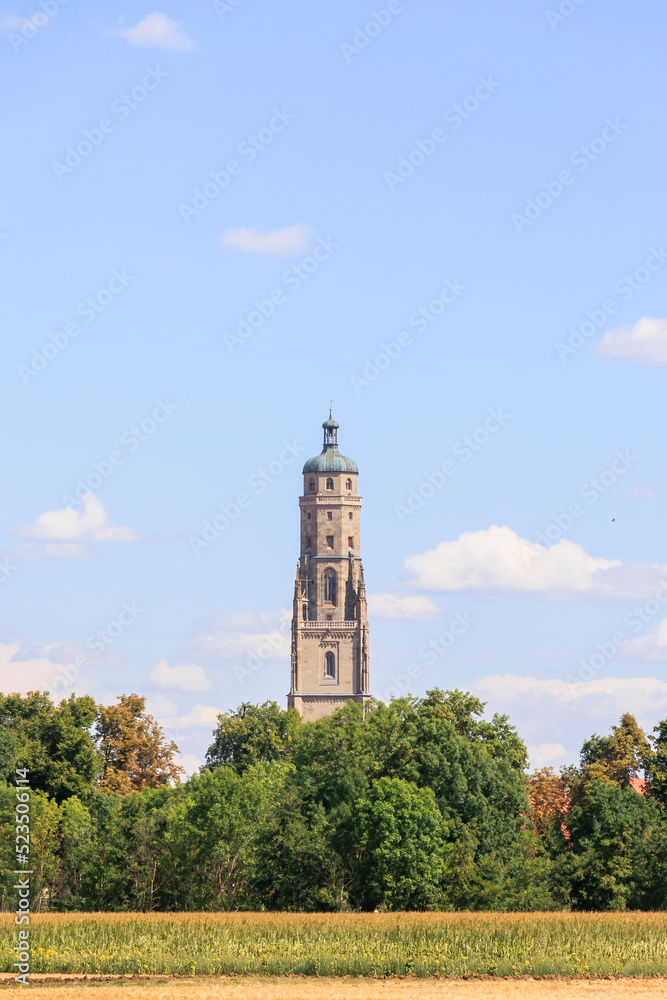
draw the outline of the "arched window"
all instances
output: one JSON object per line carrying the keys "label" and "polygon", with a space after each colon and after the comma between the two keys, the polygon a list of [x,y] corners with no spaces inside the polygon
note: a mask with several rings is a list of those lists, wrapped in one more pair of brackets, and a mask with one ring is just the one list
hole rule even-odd
{"label": "arched window", "polygon": [[337,601],[337,581],[336,572],[330,568],[324,572],[324,602],[336,605]]}
{"label": "arched window", "polygon": [[331,679],[335,679],[335,656],[333,652],[327,651],[325,655],[325,678]]}
{"label": "arched window", "polygon": [[326,489],[329,490],[333,490],[334,488],[334,483],[333,478],[329,477],[326,482]]}
{"label": "arched window", "polygon": [[309,484],[309,490],[311,491],[315,491],[315,481],[314,479],[310,479]]}
{"label": "arched window", "polygon": [[346,489],[349,491],[353,490],[352,489],[352,481],[349,477],[346,481]]}

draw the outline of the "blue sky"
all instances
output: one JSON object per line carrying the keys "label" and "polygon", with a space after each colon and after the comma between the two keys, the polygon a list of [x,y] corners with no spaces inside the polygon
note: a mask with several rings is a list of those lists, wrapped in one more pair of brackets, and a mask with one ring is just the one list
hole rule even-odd
{"label": "blue sky", "polygon": [[[104,703],[137,690],[180,745],[189,769],[203,759],[216,713],[246,700],[285,699],[289,680],[284,624],[298,551],[297,501],[302,461],[319,451],[322,421],[332,398],[343,452],[357,460],[364,503],[362,549],[371,601],[372,692],[381,699],[406,686],[417,696],[432,686],[470,688],[517,723],[538,764],[569,762],[592,730],[604,731],[628,708],[649,728],[667,714],[667,608],[660,585],[667,575],[664,367],[667,362],[667,222],[664,209],[664,6],[649,0],[638,10],[619,0],[528,4],[405,2],[272,5],[265,1],[87,5],[45,0],[2,7],[4,187],[0,224],[4,468],[0,652],[1,688],[88,692]],[[229,524],[206,547],[193,544],[223,505]],[[251,501],[233,517],[239,492]]]}

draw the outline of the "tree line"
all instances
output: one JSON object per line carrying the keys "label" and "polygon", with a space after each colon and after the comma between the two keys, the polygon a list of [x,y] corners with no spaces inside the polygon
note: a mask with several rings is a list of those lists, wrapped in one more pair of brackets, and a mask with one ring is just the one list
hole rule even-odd
{"label": "tree line", "polygon": [[372,704],[366,714],[353,702],[318,722],[304,723],[294,709],[283,710],[274,702],[247,704],[219,717],[202,772],[182,782],[174,745],[145,711],[145,699],[124,694],[114,706],[97,706],[90,696],[72,696],[55,705],[46,693],[0,696],[0,908],[14,909],[14,769],[29,767],[31,790],[31,866],[35,908],[53,911],[285,910],[290,911],[383,910],[657,910],[667,908],[667,719],[648,736],[628,713],[604,736],[594,735],[582,745],[579,766],[526,772],[528,751],[506,715],[484,720],[484,704],[469,693],[435,689],[422,698],[406,697]]}

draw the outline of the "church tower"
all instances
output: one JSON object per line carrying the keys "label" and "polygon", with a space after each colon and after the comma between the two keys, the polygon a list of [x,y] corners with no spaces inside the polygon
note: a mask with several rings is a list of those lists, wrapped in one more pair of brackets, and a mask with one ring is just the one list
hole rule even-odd
{"label": "church tower", "polygon": [[357,491],[358,468],[353,461],[339,453],[337,437],[339,425],[330,415],[323,424],[324,440],[321,454],[308,460],[303,467],[303,495],[299,498],[300,516],[300,556],[297,566],[294,596],[291,638],[291,684],[287,707],[295,707],[307,722],[329,714],[349,700],[365,704],[369,699],[369,650],[366,596],[360,549],[360,517],[362,500]]}

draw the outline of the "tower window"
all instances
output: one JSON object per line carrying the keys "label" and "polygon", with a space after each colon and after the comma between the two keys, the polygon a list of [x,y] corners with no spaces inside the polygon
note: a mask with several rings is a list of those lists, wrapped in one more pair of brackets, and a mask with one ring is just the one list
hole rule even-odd
{"label": "tower window", "polygon": [[329,477],[326,481],[326,489],[328,490],[332,490],[333,492],[334,487],[334,483],[333,478]]}
{"label": "tower window", "polygon": [[325,678],[330,679],[335,679],[335,657],[333,652],[327,651],[325,655]]}
{"label": "tower window", "polygon": [[302,609],[304,622],[308,620],[308,608],[307,604],[303,604]]}
{"label": "tower window", "polygon": [[348,548],[353,549],[354,549],[354,537],[352,536],[348,536]]}
{"label": "tower window", "polygon": [[353,513],[351,512],[349,512],[349,519],[352,520],[353,518]]}
{"label": "tower window", "polygon": [[333,549],[334,545],[334,536],[330,535],[328,535],[327,537],[326,535],[327,546],[328,548]]}
{"label": "tower window", "polygon": [[327,520],[331,520],[330,521],[334,518],[333,517],[332,511],[327,511]]}
{"label": "tower window", "polygon": [[352,486],[352,481],[349,477],[346,481],[346,489],[351,492]]}
{"label": "tower window", "polygon": [[309,482],[309,490],[313,492],[315,491],[315,481],[316,480],[312,479]]}
{"label": "tower window", "polygon": [[310,549],[311,547],[311,536],[306,536],[306,549]]}
{"label": "tower window", "polygon": [[336,605],[337,601],[337,580],[335,571],[329,567],[324,574],[324,601],[331,604]]}
{"label": "tower window", "polygon": [[309,511],[307,514],[307,519],[309,520],[311,519],[311,515]]}

